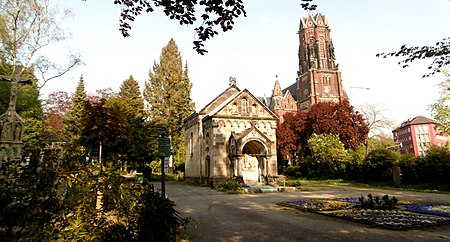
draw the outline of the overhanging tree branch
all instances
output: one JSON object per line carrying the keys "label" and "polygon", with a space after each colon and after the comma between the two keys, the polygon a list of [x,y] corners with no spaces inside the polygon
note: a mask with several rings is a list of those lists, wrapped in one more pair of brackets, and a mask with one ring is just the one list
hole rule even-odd
{"label": "overhanging tree branch", "polygon": [[423,75],[423,77],[428,77],[437,73],[444,67],[450,64],[450,37],[442,39],[443,40],[439,41],[433,46],[418,46],[408,47],[405,45],[401,46],[400,50],[394,52],[384,53],[379,53],[375,56],[384,58],[391,57],[403,57],[405,58],[397,63],[404,68],[409,66],[413,61],[421,59],[431,59],[433,60],[428,67],[431,71],[430,73]]}

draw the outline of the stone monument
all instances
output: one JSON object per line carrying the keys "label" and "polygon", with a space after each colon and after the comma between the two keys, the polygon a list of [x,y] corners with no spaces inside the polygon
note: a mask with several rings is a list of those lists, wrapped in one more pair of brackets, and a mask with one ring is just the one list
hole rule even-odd
{"label": "stone monument", "polygon": [[8,106],[6,112],[0,115],[0,168],[4,166],[5,162],[8,163],[12,161],[21,159],[21,149],[23,144],[22,140],[24,127],[24,120],[16,111],[16,106],[17,98],[18,94],[19,84],[27,84],[31,83],[31,78],[21,78],[20,75],[22,72],[22,67],[16,67],[16,71],[14,75],[8,76],[0,75],[0,81],[11,82],[10,98]]}

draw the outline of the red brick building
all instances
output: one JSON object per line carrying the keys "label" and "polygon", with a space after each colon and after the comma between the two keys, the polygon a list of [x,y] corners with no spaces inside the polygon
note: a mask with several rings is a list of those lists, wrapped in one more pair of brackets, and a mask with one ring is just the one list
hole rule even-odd
{"label": "red brick building", "polygon": [[[326,101],[337,102],[348,98],[343,88],[341,74],[336,63],[333,43],[330,34],[330,30],[327,20],[324,15],[319,13],[313,16],[309,14],[305,17],[301,18],[299,29],[299,48],[298,52],[299,62],[299,68],[297,75],[296,82],[282,91],[278,80],[276,80],[272,95],[267,105],[280,117],[280,121],[283,121],[282,116],[287,112],[307,109],[312,105],[317,103]],[[292,105],[294,102],[296,107]]]}
{"label": "red brick building", "polygon": [[440,146],[444,146],[447,144],[448,138],[446,135],[442,135],[435,129],[436,123],[432,120],[422,116],[418,116],[404,122],[397,128],[392,131],[394,140],[398,145],[398,151],[403,154],[408,153],[414,154],[416,156],[421,155],[425,155],[426,150],[433,145]]}

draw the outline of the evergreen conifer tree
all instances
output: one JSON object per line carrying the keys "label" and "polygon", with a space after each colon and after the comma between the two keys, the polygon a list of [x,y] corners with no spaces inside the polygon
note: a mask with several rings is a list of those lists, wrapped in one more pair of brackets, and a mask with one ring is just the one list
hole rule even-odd
{"label": "evergreen conifer tree", "polygon": [[192,87],[188,74],[188,70],[187,63],[183,69],[181,54],[174,40],[172,38],[167,45],[162,50],[159,63],[155,63],[149,74],[150,78],[145,84],[144,95],[144,99],[149,103],[149,113],[151,121],[172,140],[172,145],[174,149],[175,164],[178,165],[184,162],[182,157],[184,157],[184,119],[194,111],[194,104],[190,96]]}
{"label": "evergreen conifer tree", "polygon": [[82,115],[84,108],[85,102],[87,99],[87,95],[85,89],[84,81],[83,76],[81,76],[77,86],[74,94],[72,97],[72,107],[68,111],[65,116],[63,121],[65,125],[66,137],[69,141],[69,142],[73,144],[77,143],[80,137],[83,126]]}
{"label": "evergreen conifer tree", "polygon": [[[119,97],[115,102],[125,114],[128,125],[127,137],[128,135],[127,144],[124,150],[128,164],[137,166],[140,169],[142,169],[145,161],[149,159],[149,143],[151,140],[149,126],[145,121],[145,116],[144,103],[138,82],[131,75],[129,78],[123,81],[120,88]],[[111,104],[114,101],[110,100]]]}

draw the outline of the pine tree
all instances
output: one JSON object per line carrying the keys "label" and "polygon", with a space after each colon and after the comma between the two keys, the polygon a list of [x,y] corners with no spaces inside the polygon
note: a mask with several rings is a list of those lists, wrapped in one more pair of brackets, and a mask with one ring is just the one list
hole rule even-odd
{"label": "pine tree", "polygon": [[149,74],[150,78],[145,84],[144,95],[145,100],[149,103],[149,113],[151,121],[164,132],[167,136],[171,138],[175,153],[175,164],[183,163],[184,141],[184,119],[194,111],[194,104],[190,96],[192,87],[191,83],[188,76],[188,70],[187,63],[183,69],[181,55],[175,42],[172,38],[167,45],[162,50],[159,63],[155,63]]}
{"label": "pine tree", "polygon": [[120,88],[119,95],[128,105],[128,106],[132,108],[133,112],[137,115],[139,114],[137,113],[142,113],[144,109],[144,104],[140,89],[138,82],[134,79],[132,75],[128,78],[129,79],[124,80]]}
{"label": "pine tree", "polygon": [[72,98],[72,107],[68,111],[65,116],[63,121],[65,125],[66,137],[69,141],[73,144],[77,143],[80,137],[81,132],[83,128],[82,114],[84,109],[85,102],[87,99],[87,95],[85,89],[84,81],[83,76],[81,76],[75,92]]}
{"label": "pine tree", "polygon": [[138,168],[142,168],[145,161],[149,159],[148,151],[150,146],[149,143],[152,137],[149,136],[149,126],[144,119],[145,115],[144,107],[144,103],[138,82],[131,75],[128,79],[124,80],[120,88],[119,94],[119,98],[114,101],[111,98],[110,102],[118,106],[125,114],[128,123],[127,142],[124,152],[127,158],[128,164],[142,166]]}

